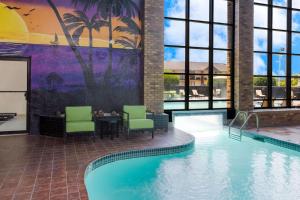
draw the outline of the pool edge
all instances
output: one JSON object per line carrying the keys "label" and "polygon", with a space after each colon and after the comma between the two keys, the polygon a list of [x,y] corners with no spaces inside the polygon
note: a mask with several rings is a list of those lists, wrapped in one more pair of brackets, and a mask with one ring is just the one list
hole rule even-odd
{"label": "pool edge", "polygon": [[88,175],[90,173],[98,168],[107,164],[121,160],[136,158],[153,156],[166,155],[179,153],[183,152],[188,151],[194,148],[195,142],[195,138],[192,134],[187,134],[192,138],[188,142],[178,145],[162,147],[148,148],[136,150],[131,150],[114,153],[108,154],[104,156],[102,156],[90,162],[87,166],[85,170],[84,177],[84,182],[86,190],[87,190],[86,182],[86,178]]}

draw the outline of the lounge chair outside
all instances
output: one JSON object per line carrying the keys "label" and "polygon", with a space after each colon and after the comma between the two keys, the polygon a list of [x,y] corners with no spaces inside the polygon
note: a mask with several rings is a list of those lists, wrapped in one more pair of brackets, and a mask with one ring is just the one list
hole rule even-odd
{"label": "lounge chair outside", "polygon": [[260,98],[265,98],[266,96],[267,95],[263,95],[262,90],[256,90],[256,96]]}
{"label": "lounge chair outside", "polygon": [[196,97],[203,97],[206,95],[201,94],[200,95],[196,89],[193,89],[192,92],[193,96]]}

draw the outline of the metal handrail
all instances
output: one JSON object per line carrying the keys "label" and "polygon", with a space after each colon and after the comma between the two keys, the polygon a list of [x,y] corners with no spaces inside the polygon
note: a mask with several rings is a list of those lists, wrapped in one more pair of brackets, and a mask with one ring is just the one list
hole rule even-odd
{"label": "metal handrail", "polygon": [[237,119],[239,116],[239,115],[243,114],[245,118],[245,120],[248,116],[248,112],[244,111],[239,111],[235,117],[231,122],[229,125],[229,137],[231,134],[231,127],[232,127],[234,123]]}
{"label": "metal handrail", "polygon": [[259,118],[257,113],[251,113],[247,118],[245,122],[243,124],[240,129],[240,134],[242,134],[242,131],[247,123],[251,118],[253,116],[257,117],[256,118],[256,127],[258,132],[259,130]]}
{"label": "metal handrail", "polygon": [[241,114],[243,114],[245,118],[245,120],[243,124],[242,125],[239,130],[240,130],[239,135],[235,134],[234,136],[239,137],[239,140],[241,140],[242,135],[242,131],[248,122],[251,118],[253,116],[257,117],[256,118],[256,127],[258,132],[259,130],[259,119],[258,114],[253,112],[249,114],[249,112],[243,111],[239,111],[235,117],[229,125],[229,137],[231,137],[231,127],[232,127],[234,123]]}

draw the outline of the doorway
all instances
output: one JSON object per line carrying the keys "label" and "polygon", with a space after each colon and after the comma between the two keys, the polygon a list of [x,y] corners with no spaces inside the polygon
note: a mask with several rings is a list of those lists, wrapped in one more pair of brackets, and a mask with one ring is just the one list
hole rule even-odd
{"label": "doorway", "polygon": [[0,57],[0,134],[15,133],[28,133],[29,129],[29,113],[30,77],[30,58],[26,57]]}

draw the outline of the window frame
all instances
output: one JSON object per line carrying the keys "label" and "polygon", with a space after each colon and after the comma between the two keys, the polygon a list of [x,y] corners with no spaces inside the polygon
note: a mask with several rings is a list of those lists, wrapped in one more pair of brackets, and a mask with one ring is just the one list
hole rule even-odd
{"label": "window frame", "polygon": [[[259,51],[253,50],[253,55],[257,53],[267,55],[267,75],[257,75],[253,73],[253,78],[260,77],[267,77],[267,98],[259,100],[255,98],[255,94],[253,94],[253,103],[260,101],[267,101],[267,106],[263,107],[257,107],[256,108],[254,104],[254,109],[287,108],[296,108],[300,106],[293,106],[292,101],[300,100],[300,98],[291,98],[292,86],[292,78],[299,78],[300,80],[300,75],[296,76],[292,74],[292,56],[300,56],[300,53],[292,53],[292,35],[295,33],[299,35],[300,31],[294,31],[292,26],[293,14],[292,16],[293,11],[300,11],[300,8],[292,8],[292,0],[287,0],[287,6],[273,5],[273,0],[268,0],[268,4],[256,2],[254,1],[254,6],[262,6],[267,7],[268,11],[268,23],[267,27],[258,27],[254,26],[253,30],[263,30],[267,31],[267,51]],[[273,8],[284,9],[287,11],[286,20],[287,29],[277,29],[273,28]],[[273,31],[277,31],[286,33],[286,52],[281,52],[273,51]],[[283,55],[287,57],[285,61],[286,65],[286,73],[284,76],[278,75],[273,75],[273,55]],[[286,78],[285,85],[285,98],[273,98],[273,82],[274,78]],[[275,100],[286,101],[285,105],[280,107],[274,105]],[[253,83],[253,89],[255,90],[255,87]],[[253,44],[254,42],[254,36],[253,38]]]}
{"label": "window frame", "polygon": [[[185,18],[181,18],[164,16],[164,20],[176,20],[185,22],[185,45],[165,45],[164,43],[164,48],[168,47],[171,48],[183,48],[185,53],[185,62],[184,60],[185,68],[184,73],[174,73],[164,72],[164,74],[175,75],[185,75],[185,82],[184,89],[185,93],[184,100],[164,100],[164,103],[175,102],[184,102],[184,109],[163,109],[167,111],[186,110],[201,110],[224,109],[234,109],[234,59],[235,51],[234,53],[235,35],[234,29],[235,25],[235,0],[231,0],[232,6],[232,21],[228,22],[230,18],[227,19],[227,23],[219,22],[214,22],[214,2],[217,0],[209,0],[209,20],[207,21],[191,19],[190,16],[190,0],[185,0]],[[191,86],[189,77],[194,75],[199,76],[208,76],[208,100],[191,100],[189,95]],[[190,23],[198,23],[205,24],[209,25],[209,30],[208,34],[209,38],[209,43],[208,47],[198,47],[190,45]],[[190,50],[208,50],[208,73],[190,73]],[[230,76],[230,98],[222,99],[218,100],[214,100],[213,95],[213,76]],[[230,73],[222,74],[214,73],[214,51],[217,50],[230,52],[229,58],[230,60]],[[214,48],[214,25],[223,25],[232,30],[230,37],[228,34],[227,39],[231,42],[227,48]],[[208,102],[208,108],[190,108],[189,104],[195,102]],[[231,106],[227,106],[223,108],[214,108],[214,102],[229,102]]]}

